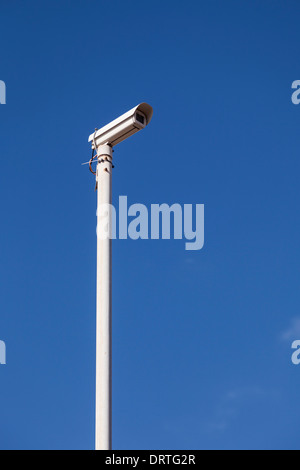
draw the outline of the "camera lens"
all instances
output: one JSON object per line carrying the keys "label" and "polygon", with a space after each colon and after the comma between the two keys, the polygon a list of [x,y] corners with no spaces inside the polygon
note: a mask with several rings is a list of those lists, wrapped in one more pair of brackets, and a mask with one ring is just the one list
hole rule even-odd
{"label": "camera lens", "polygon": [[145,121],[145,120],[144,116],[138,113],[136,113],[136,120],[142,124],[144,125]]}

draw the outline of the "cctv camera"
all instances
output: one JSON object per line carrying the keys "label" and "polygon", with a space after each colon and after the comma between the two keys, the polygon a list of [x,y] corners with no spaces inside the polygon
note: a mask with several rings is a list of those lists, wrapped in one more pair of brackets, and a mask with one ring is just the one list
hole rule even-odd
{"label": "cctv camera", "polygon": [[98,130],[93,134],[90,135],[89,142],[92,142],[92,148],[95,149],[102,145],[109,144],[107,145],[114,146],[126,139],[147,126],[152,119],[153,111],[152,107],[146,103],[142,103],[102,128]]}

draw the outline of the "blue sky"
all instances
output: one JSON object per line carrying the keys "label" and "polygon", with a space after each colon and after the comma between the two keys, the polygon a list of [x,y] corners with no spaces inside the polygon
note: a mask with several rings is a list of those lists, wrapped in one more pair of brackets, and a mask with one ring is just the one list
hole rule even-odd
{"label": "blue sky", "polygon": [[299,2],[277,0],[141,1],[0,1],[1,78],[7,85],[7,105],[0,105],[0,207],[2,224],[0,234],[0,339],[7,343],[7,366],[0,365],[0,449],[92,449],[94,442],[96,251],[96,200],[93,176],[81,164],[91,156],[87,139],[90,133],[140,102],[147,101],[155,108],[150,127],[116,148],[113,181],[114,201],[127,194],[129,203],[180,203],[205,204],[205,247],[200,252],[185,251],[183,240],[117,240],[113,242],[113,448],[123,449],[299,449],[299,403],[300,369],[291,363],[291,342],[300,338],[299,249],[299,144],[300,108],[291,103],[291,83],[300,78],[299,51]]}

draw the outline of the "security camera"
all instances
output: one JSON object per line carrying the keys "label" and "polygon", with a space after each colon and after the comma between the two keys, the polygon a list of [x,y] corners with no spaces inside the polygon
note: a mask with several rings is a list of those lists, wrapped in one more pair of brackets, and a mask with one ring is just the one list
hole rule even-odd
{"label": "security camera", "polygon": [[153,111],[152,107],[146,103],[142,103],[107,125],[91,134],[89,138],[89,142],[92,142],[92,148],[95,149],[102,145],[108,144],[112,147],[118,144],[137,132],[146,127],[152,119]]}

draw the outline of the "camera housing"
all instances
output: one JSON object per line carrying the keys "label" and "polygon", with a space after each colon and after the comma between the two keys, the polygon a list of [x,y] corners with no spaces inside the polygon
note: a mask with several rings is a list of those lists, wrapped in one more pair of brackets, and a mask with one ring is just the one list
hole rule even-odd
{"label": "camera housing", "polygon": [[146,103],[142,103],[105,126],[91,134],[89,138],[89,142],[92,142],[92,148],[95,149],[102,145],[108,144],[112,147],[127,139],[129,137],[147,126],[152,119],[153,111],[152,107]]}

